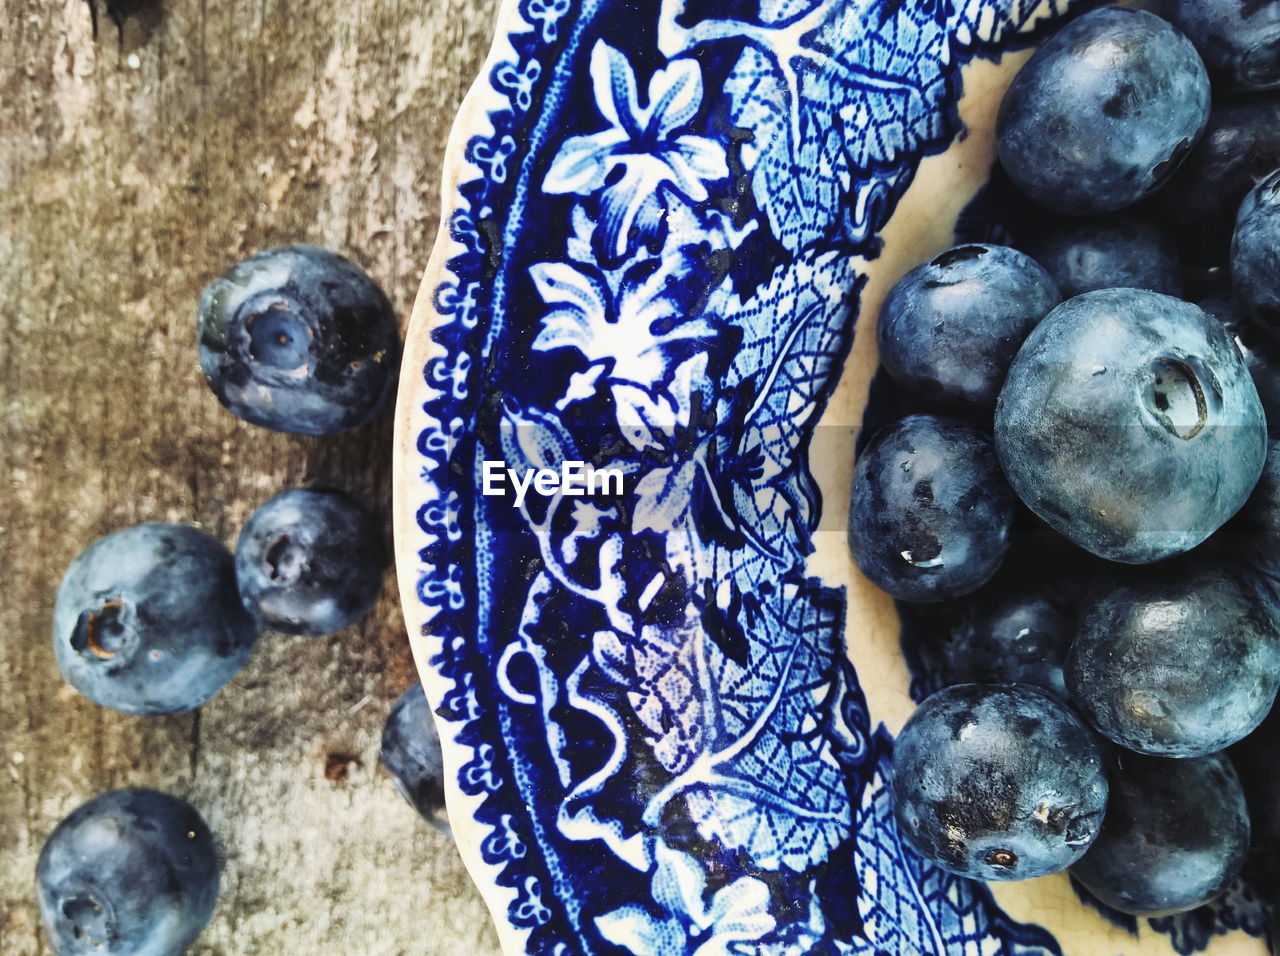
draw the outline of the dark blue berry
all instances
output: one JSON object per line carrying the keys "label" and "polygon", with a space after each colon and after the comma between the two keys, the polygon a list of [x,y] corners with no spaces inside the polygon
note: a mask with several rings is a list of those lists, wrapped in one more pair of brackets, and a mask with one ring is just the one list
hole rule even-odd
{"label": "dark blue berry", "polygon": [[1209,539],[1205,546],[1216,555],[1218,560],[1239,563],[1251,572],[1262,576],[1264,585],[1269,580],[1272,587],[1280,588],[1280,440],[1274,438],[1269,441],[1266,463],[1261,477],[1243,508],[1226,526]]}
{"label": "dark blue berry", "polygon": [[973,592],[995,573],[1008,547],[1008,537],[1014,510],[1014,498],[1001,473],[989,438],[972,426],[929,415],[913,415],[881,430],[864,451],[856,466],[851,501],[849,540],[853,555],[863,573],[891,596],[908,601],[939,601]]}
{"label": "dark blue berry", "polygon": [[1050,37],[1015,76],[1000,107],[997,128],[999,159],[1012,180],[1029,196],[1050,209],[1069,214],[1086,214],[1118,210],[1154,192],[1171,175],[1205,129],[1211,92],[1205,68],[1191,43],[1168,23],[1145,11],[1109,7],[1083,15]]}
{"label": "dark blue berry", "polygon": [[1230,748],[1229,755],[1241,781],[1251,821],[1251,841],[1249,870],[1273,886],[1280,886],[1280,775],[1277,771],[1277,755],[1280,751],[1280,707],[1273,707],[1268,717],[1249,736]]}
{"label": "dark blue berry", "polygon": [[1272,434],[1280,430],[1280,344],[1264,333],[1246,317],[1231,291],[1217,291],[1197,303],[1202,310],[1222,323],[1235,340],[1256,387]]}
{"label": "dark blue berry", "polygon": [[1090,732],[1068,708],[1041,689],[1021,684],[997,685],[962,684],[944,689],[926,699],[906,723],[896,741],[892,785],[895,818],[904,837],[919,853],[954,874],[984,880],[1028,879],[1064,870],[1082,856],[1101,827],[1108,789],[1101,756]]}
{"label": "dark blue berry", "polygon": [[1243,505],[1262,471],[1266,448],[1266,422],[1257,391],[1236,345],[1222,325],[1194,306],[1151,291],[1115,289],[1087,293],[1061,304],[1034,329],[1012,364],[995,411],[995,444],[1010,484],[1030,509],[1072,542],[1103,558],[1129,563],[1147,563],[1185,551],[1207,538]]}
{"label": "dark blue berry", "polygon": [[879,313],[877,332],[880,359],[891,377],[926,399],[986,409],[993,407],[1008,366],[1022,341],[1039,320],[1061,300],[1047,272],[1025,254],[1004,246],[972,244],[951,249],[905,274],[890,291]]}
{"label": "dark blue berry", "polygon": [[1173,177],[1152,199],[1151,212],[1172,231],[1187,261],[1207,266],[1226,265],[1237,211],[1245,196],[1255,184],[1280,166],[1280,94],[1241,95],[1214,103],[1205,132]]}
{"label": "dark blue berry", "polygon": [[1220,896],[1241,872],[1248,846],[1250,827],[1242,790],[1232,765],[1223,754],[1178,760],[1120,752],[1113,760],[1110,797],[1101,833],[1084,857],[1070,871],[1097,899],[1119,912],[1155,916],[1193,909]]}
{"label": "dark blue berry", "polygon": [[391,304],[378,286],[360,269],[335,253],[312,246],[296,245],[267,250],[245,260],[211,283],[201,296],[198,336],[201,368],[219,400],[238,417],[254,424],[284,432],[327,436],[362,425],[378,413],[394,390],[400,355],[399,326]]}
{"label": "dark blue berry", "polygon": [[1172,240],[1153,224],[1126,217],[1114,217],[1077,224],[1048,234],[1030,250],[1036,259],[1047,271],[1065,299],[1085,292],[1113,288],[1140,288],[1176,296],[1181,295],[1183,287],[1177,250]]}
{"label": "dark blue berry", "polygon": [[215,905],[219,883],[219,867],[212,835],[197,810],[181,799],[149,789],[122,789],[105,793],[80,806],[59,824],[40,851],[36,875],[40,912],[52,946],[62,956],[175,956],[183,952],[207,923]]}
{"label": "dark blue berry", "polygon": [[1268,939],[1269,946],[1273,954],[1280,953],[1280,894],[1277,894],[1273,902],[1271,923],[1269,928]]}
{"label": "dark blue berry", "polygon": [[1280,337],[1280,168],[1254,186],[1244,199],[1238,212],[1231,250],[1231,273],[1233,287],[1237,300],[1252,319],[1273,336]]}
{"label": "dark blue berry", "polygon": [[994,581],[973,596],[944,637],[942,651],[949,680],[956,683],[1030,683],[1052,693],[1061,700],[1069,700],[1063,672],[1065,659],[1075,633],[1075,613],[1068,596],[1056,585],[1011,589],[993,589]]}
{"label": "dark blue berry", "polygon": [[898,605],[902,626],[901,643],[915,680],[910,691],[917,700],[942,687],[962,683],[1031,683],[1069,702],[1063,671],[1066,654],[1075,633],[1077,605],[1096,570],[1110,565],[1081,550],[1023,512],[1018,517],[1031,520],[1025,527],[1016,518],[1009,551],[997,573],[981,588],[962,599],[935,605]]}
{"label": "dark blue berry", "polygon": [[1249,734],[1269,712],[1280,689],[1280,635],[1273,596],[1240,568],[1196,555],[1174,565],[1123,571],[1097,583],[1083,603],[1077,634],[1067,658],[1066,677],[1072,699],[1086,720],[1105,737],[1131,750],[1159,756],[1192,757],[1214,753]]}
{"label": "dark blue berry", "polygon": [[378,519],[342,492],[296,488],[268,500],[250,516],[239,538],[235,561],[236,576],[242,604],[263,626],[279,632],[321,637],[349,626],[368,611],[380,591],[387,559],[382,526]]}
{"label": "dark blue berry", "polygon": [[434,719],[421,684],[416,682],[396,700],[388,716],[382,736],[381,760],[401,793],[425,820],[447,834],[452,834],[445,808],[445,775],[441,746]]}
{"label": "dark blue berry", "polygon": [[228,682],[248,660],[257,639],[256,625],[237,599],[233,557],[216,539],[188,525],[154,523],[132,527],[95,541],[71,563],[58,590],[53,623],[53,644],[58,665],[65,679],[84,695],[102,705],[133,714],[160,715],[197,708]]}
{"label": "dark blue berry", "polygon": [[1256,90],[1280,88],[1280,5],[1271,0],[1168,0],[1167,16],[1191,39],[1215,78],[1225,89]]}

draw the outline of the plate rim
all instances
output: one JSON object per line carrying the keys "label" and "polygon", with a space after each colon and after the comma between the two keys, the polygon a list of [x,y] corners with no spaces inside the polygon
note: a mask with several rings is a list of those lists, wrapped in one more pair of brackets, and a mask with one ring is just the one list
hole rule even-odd
{"label": "plate rim", "polygon": [[479,169],[466,155],[470,139],[492,129],[489,114],[511,104],[489,79],[497,67],[516,52],[509,40],[519,27],[530,25],[520,13],[521,0],[499,0],[491,24],[491,40],[484,59],[453,117],[442,158],[438,227],[404,332],[401,364],[395,402],[392,456],[392,507],[393,547],[398,595],[416,669],[430,705],[442,747],[447,812],[456,847],[471,880],[485,902],[504,953],[522,952],[529,931],[517,928],[505,917],[509,904],[517,898],[515,891],[497,882],[503,867],[485,862],[480,850],[481,830],[473,818],[484,797],[467,795],[455,784],[470,749],[456,739],[465,724],[441,718],[437,711],[451,682],[430,665],[433,643],[439,642],[417,596],[418,549],[424,536],[415,514],[424,502],[420,493],[438,490],[416,472],[417,438],[429,418],[422,406],[444,392],[426,381],[424,371],[432,361],[448,355],[447,348],[435,340],[434,332],[454,320],[436,307],[435,292],[449,272],[448,262],[464,248],[452,234],[451,219],[463,199],[462,188]]}

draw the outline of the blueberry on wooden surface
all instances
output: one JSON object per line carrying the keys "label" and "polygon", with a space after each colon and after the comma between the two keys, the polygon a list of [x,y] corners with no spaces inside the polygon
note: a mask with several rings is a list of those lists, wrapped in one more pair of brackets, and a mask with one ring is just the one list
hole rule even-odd
{"label": "blueberry on wooden surface", "polygon": [[253,512],[241,532],[235,558],[235,571],[241,602],[262,626],[283,633],[311,636],[328,635],[351,625],[369,610],[381,588],[387,558],[381,521],[345,494],[330,490],[294,489],[273,497]]}
{"label": "blueberry on wooden surface", "polygon": [[1123,913],[1156,917],[1201,906],[1222,894],[1241,872],[1250,840],[1250,824],[1238,776],[1224,753],[1189,759],[1172,759],[1121,752],[1113,760],[1110,795],[1102,831],[1082,859],[1070,871],[1099,901]]}
{"label": "blueberry on wooden surface", "polygon": [[53,643],[59,669],[71,685],[96,703],[133,714],[152,715],[169,714],[198,707],[222,687],[245,665],[256,643],[257,628],[237,597],[233,558],[220,542],[196,528],[179,524],[148,523],[130,527],[95,541],[70,564],[57,594],[53,624]]}
{"label": "blueberry on wooden surface", "polygon": [[1221,527],[1244,503],[1262,472],[1266,449],[1266,421],[1258,393],[1237,346],[1223,325],[1195,306],[1158,293],[1133,289],[1110,289],[1083,294],[1061,304],[1034,329],[1015,358],[999,398],[995,416],[995,445],[1009,483],[1031,510],[1075,544],[1107,560],[1136,564],[1153,562],[1190,549]]}
{"label": "blueberry on wooden surface", "polygon": [[434,719],[421,684],[416,682],[395,701],[388,715],[382,736],[381,760],[395,782],[398,790],[423,818],[446,834],[452,834],[445,807],[445,775],[441,746]]}
{"label": "blueberry on wooden surface", "polygon": [[296,245],[271,249],[249,257],[209,284],[201,296],[198,327],[200,365],[211,388],[226,407],[245,421],[279,431],[319,436],[343,432],[365,423],[377,414],[393,392],[399,365],[400,343],[397,319],[386,295],[363,271],[337,254],[314,246]]}
{"label": "blueberry on wooden surface", "polygon": [[855,468],[849,523],[849,543],[858,566],[869,579],[894,597],[907,601],[940,601],[973,592],[995,573],[1007,550],[1015,500],[1002,474],[989,438],[973,426],[930,415],[913,415],[880,430],[864,451]]}
{"label": "blueberry on wooden surface", "polygon": [[199,813],[185,801],[154,790],[134,788],[110,791],[83,804],[61,822],[43,846],[35,869],[39,907],[49,942],[60,956],[175,956],[188,947],[210,919],[219,889],[219,865],[212,835]]}
{"label": "blueberry on wooden surface", "polygon": [[1040,688],[1019,684],[997,685],[961,684],[943,689],[927,698],[908,720],[896,740],[891,791],[899,830],[916,851],[950,872],[975,879],[1000,881],[1028,879],[1064,870],[1083,855],[1101,828],[1108,790],[1101,754],[1089,730],[1069,708]]}
{"label": "blueberry on wooden surface", "polygon": [[1030,198],[1055,211],[1076,215],[1115,211],[1149,195],[1168,179],[1201,135],[1209,114],[1210,90],[1206,70],[1191,42],[1169,23],[1145,11],[1109,7],[1084,14],[1048,38],[1014,78],[1002,102],[997,121],[998,155],[1009,176]]}

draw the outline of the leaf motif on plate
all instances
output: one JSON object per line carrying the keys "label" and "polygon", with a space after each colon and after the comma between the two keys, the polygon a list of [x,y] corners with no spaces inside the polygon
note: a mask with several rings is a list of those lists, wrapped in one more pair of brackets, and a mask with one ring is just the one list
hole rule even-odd
{"label": "leaf motif on plate", "polygon": [[766,884],[752,877],[742,877],[707,896],[707,878],[700,863],[690,856],[659,842],[654,849],[656,863],[651,883],[651,896],[664,915],[657,917],[645,907],[628,905],[596,917],[596,927],[604,938],[624,948],[635,956],[665,956],[678,951],[693,956],[731,956],[745,952],[739,945],[755,944],[775,928],[775,918],[769,913],[769,893]]}
{"label": "leaf motif on plate", "polygon": [[625,639],[612,631],[598,631],[593,640],[593,655],[601,669],[625,686],[628,702],[645,729],[645,739],[660,764],[671,773],[681,773],[693,763],[706,744],[702,721],[706,695],[702,668],[697,657],[704,652],[704,641],[700,628],[694,624],[681,627],[645,626],[637,639]]}
{"label": "leaf motif on plate", "polygon": [[723,380],[720,414],[733,444],[721,454],[717,469],[733,489],[728,507],[739,518],[737,530],[779,569],[791,568],[811,551],[810,535],[820,510],[820,499],[803,453],[845,347],[850,306],[860,284],[849,257],[830,251],[819,255],[807,255],[776,271],[768,283],[744,301],[724,285],[707,307],[741,332],[742,338]]}
{"label": "leaf motif on plate", "polygon": [[898,195],[914,175],[914,159],[941,148],[961,126],[954,104],[959,95],[958,59],[972,47],[995,46],[1061,12],[1069,0],[1016,0],[1004,7],[977,0],[955,4],[932,0],[764,0],[756,20],[710,19],[686,23],[686,0],[665,0],[658,39],[667,56],[677,56],[706,43],[745,40],[744,50],[723,88],[730,98],[730,122],[752,134],[742,153],[744,166],[752,175],[752,193],[776,237],[791,253],[821,241],[855,245],[873,244]]}
{"label": "leaf motif on plate", "polygon": [[685,790],[689,810],[703,836],[745,851],[757,865],[772,869],[782,866],[798,871],[822,861],[834,847],[850,836],[851,808],[844,771],[835,758],[827,725],[840,716],[833,713],[836,655],[844,653],[839,630],[844,610],[840,593],[809,580],[783,583],[743,604],[749,659],[741,664],[718,653],[710,669],[719,675],[716,692],[721,739],[712,753],[671,786]]}

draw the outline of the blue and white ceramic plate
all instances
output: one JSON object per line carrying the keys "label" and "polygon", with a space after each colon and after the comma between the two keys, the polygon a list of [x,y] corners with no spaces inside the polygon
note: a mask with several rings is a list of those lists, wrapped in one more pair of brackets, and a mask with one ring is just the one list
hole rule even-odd
{"label": "blue and white ceramic plate", "polygon": [[[1001,91],[1033,42],[1069,12],[1062,0],[508,0],[486,69],[461,111],[448,152],[444,201],[448,214],[426,275],[406,347],[397,439],[397,547],[404,608],[454,778],[449,808],[461,850],[492,909],[507,953],[738,956],[797,954],[980,954],[1260,952],[1263,909],[1245,885],[1213,909],[1151,924],[1109,917],[1081,902],[1065,876],[993,887],[952,877],[921,861],[899,842],[884,789],[896,732],[929,675],[908,672],[893,604],[856,574],[843,532],[856,435],[875,365],[873,319],[884,292],[904,270],[948,245],[990,172],[992,122]],[[571,481],[555,494],[511,491],[541,468]],[[584,490],[588,467],[602,482]]]}

